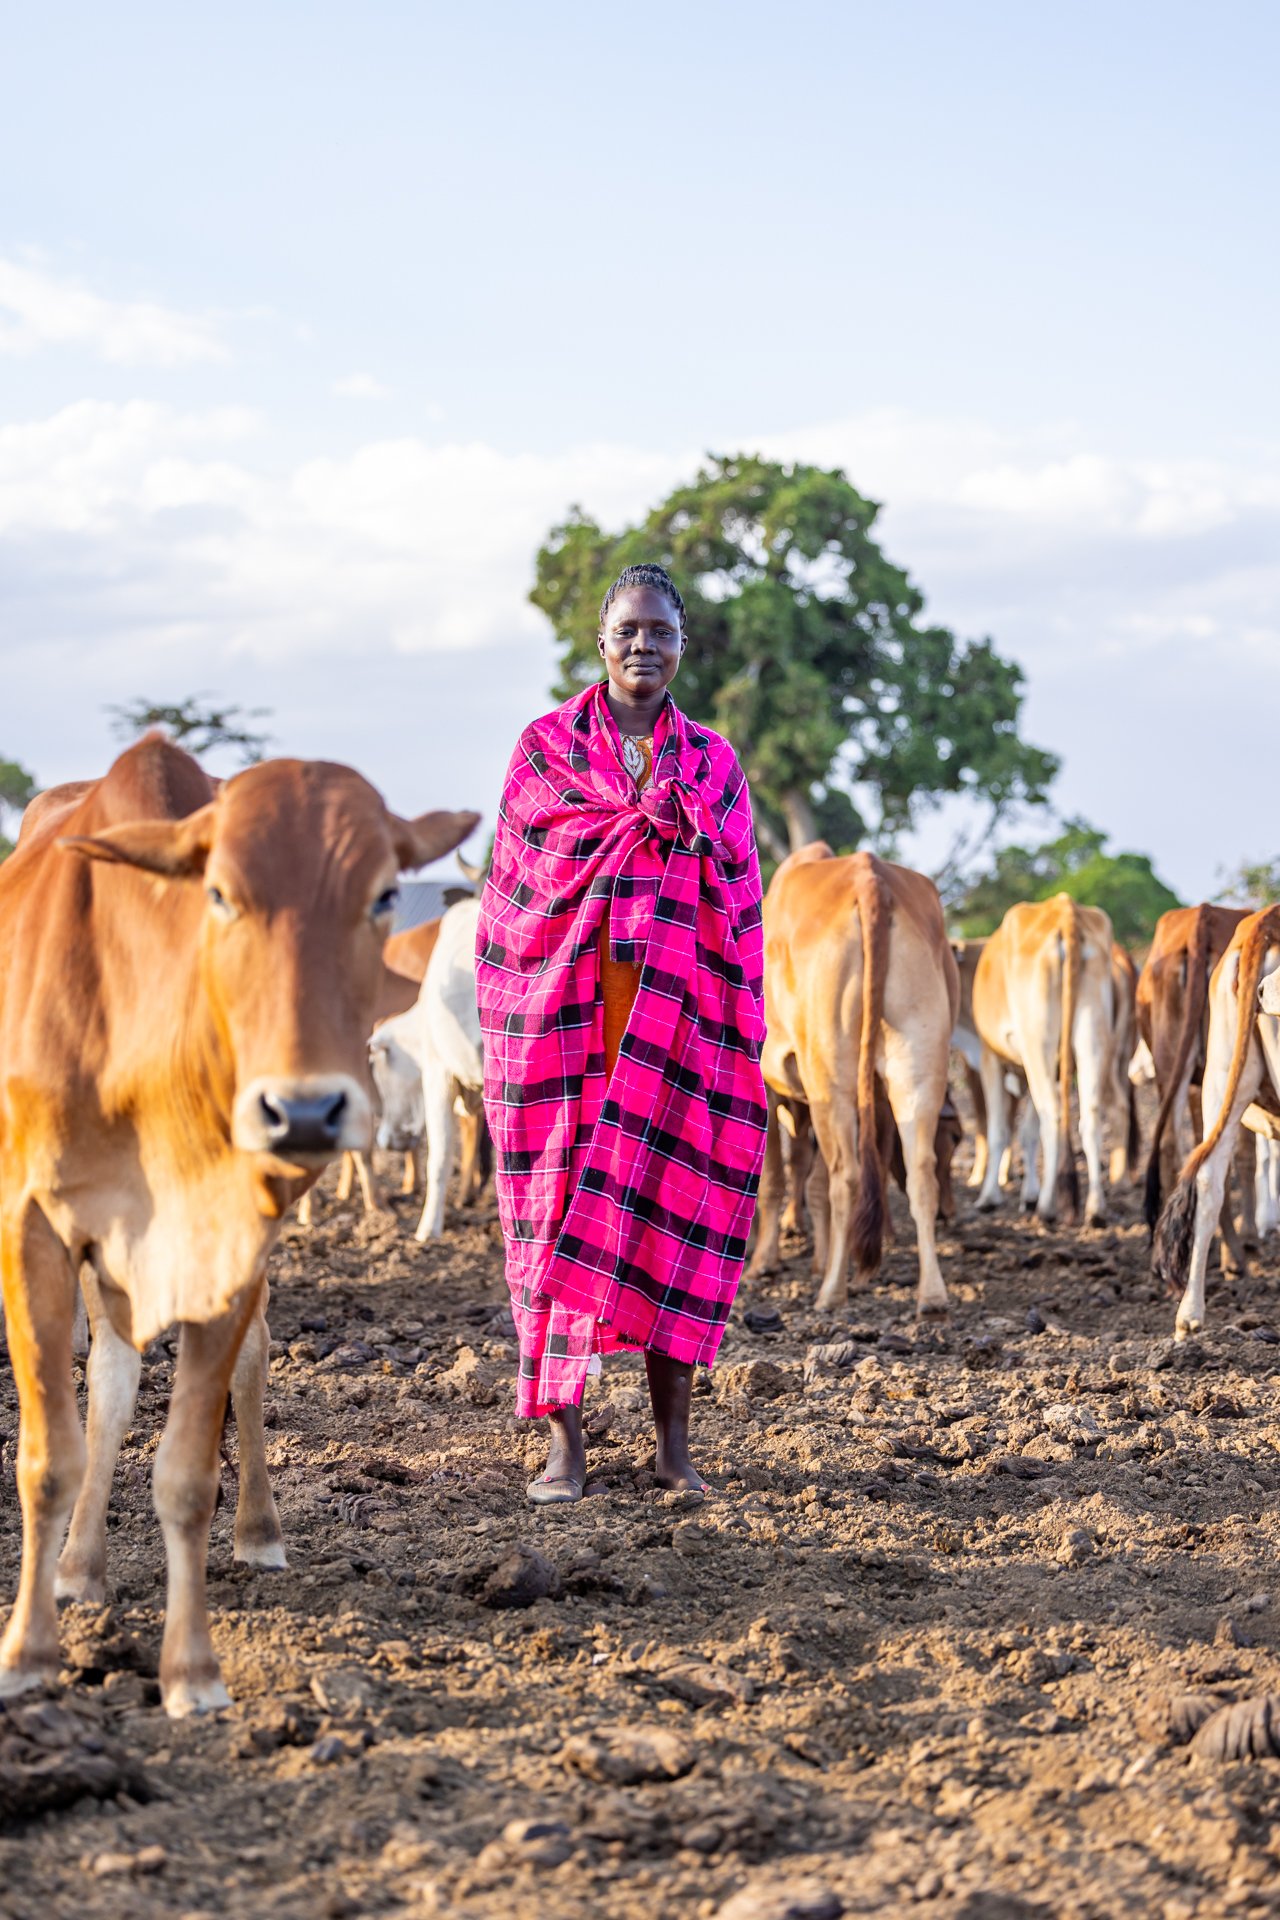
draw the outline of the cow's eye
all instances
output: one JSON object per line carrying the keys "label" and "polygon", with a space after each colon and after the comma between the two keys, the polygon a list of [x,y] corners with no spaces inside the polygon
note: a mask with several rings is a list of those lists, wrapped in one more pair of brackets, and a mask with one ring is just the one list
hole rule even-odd
{"label": "cow's eye", "polygon": [[373,904],[372,914],[375,919],[382,919],[394,913],[400,897],[400,892],[398,887],[393,886],[386,889],[379,895]]}
{"label": "cow's eye", "polygon": [[211,885],[206,888],[206,895],[212,910],[220,919],[229,922],[238,917],[238,911],[231,901],[226,897],[218,887]]}

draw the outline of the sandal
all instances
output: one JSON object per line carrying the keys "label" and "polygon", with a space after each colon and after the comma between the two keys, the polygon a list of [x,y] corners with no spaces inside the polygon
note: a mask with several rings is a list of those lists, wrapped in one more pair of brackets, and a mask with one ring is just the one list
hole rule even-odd
{"label": "sandal", "polygon": [[529,1483],[526,1490],[527,1502],[533,1506],[545,1506],[574,1504],[582,1500],[584,1493],[584,1482],[568,1475],[551,1477],[543,1473]]}

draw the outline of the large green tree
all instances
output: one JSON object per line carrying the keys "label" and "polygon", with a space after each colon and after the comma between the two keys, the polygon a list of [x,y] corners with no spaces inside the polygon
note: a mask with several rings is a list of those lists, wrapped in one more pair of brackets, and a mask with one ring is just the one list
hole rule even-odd
{"label": "large green tree", "polygon": [[0,861],[12,851],[13,842],[5,834],[12,815],[14,824],[37,790],[34,776],[21,764],[0,756]]}
{"label": "large green tree", "polygon": [[1062,833],[1034,848],[1011,844],[998,850],[988,870],[974,879],[952,910],[953,922],[966,937],[982,937],[994,931],[1010,906],[1022,901],[1044,900],[1064,891],[1082,904],[1099,906],[1109,914],[1117,940],[1128,946],[1148,943],[1159,915],[1180,903],[1175,893],[1154,873],[1150,857],[1134,853],[1107,854],[1107,836],[1079,818],[1064,823]]}
{"label": "large green tree", "polygon": [[988,804],[993,820],[1017,803],[1041,803],[1058,763],[1018,737],[1023,674],[987,640],[965,641],[923,618],[924,598],[872,537],[879,508],[856,491],[843,472],[741,455],[711,458],[692,483],[678,488],[637,526],[609,532],[576,507],[538,552],[532,600],[551,620],[561,655],[560,698],[600,676],[595,640],[601,597],[622,566],[655,560],[669,568],[687,602],[690,643],[678,682],[681,706],[726,734],[740,753],[751,782],[762,843],[776,857],[820,835],[847,849],[872,836],[883,844],[946,795],[968,794]]}
{"label": "large green tree", "polygon": [[1280,856],[1272,859],[1253,863],[1245,862],[1227,876],[1221,897],[1230,904],[1246,907],[1253,911],[1280,902]]}

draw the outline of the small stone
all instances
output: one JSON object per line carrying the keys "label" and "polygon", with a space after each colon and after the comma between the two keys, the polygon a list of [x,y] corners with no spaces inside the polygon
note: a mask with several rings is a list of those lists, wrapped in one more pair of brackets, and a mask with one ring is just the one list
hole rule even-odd
{"label": "small stone", "polygon": [[744,1326],[753,1334],[759,1336],[778,1334],[784,1330],[784,1323],[780,1313],[775,1307],[748,1307],[742,1316]]}
{"label": "small stone", "polygon": [[1092,1558],[1096,1552],[1096,1545],[1092,1536],[1084,1528],[1073,1528],[1064,1534],[1055,1553],[1056,1560],[1067,1567],[1079,1565]]}
{"label": "small stone", "polygon": [[529,1546],[519,1545],[491,1568],[477,1596],[481,1605],[496,1609],[520,1609],[559,1592],[559,1578],[556,1568],[541,1554]]}
{"label": "small stone", "polygon": [[1037,1306],[1033,1305],[1027,1311],[1025,1324],[1027,1332],[1032,1335],[1040,1335],[1046,1331],[1047,1323],[1043,1315]]}
{"label": "small stone", "polygon": [[370,1676],[354,1669],[337,1669],[314,1675],[311,1680],[311,1692],[322,1709],[331,1715],[340,1716],[362,1711],[368,1707],[373,1697],[374,1689]]}
{"label": "small stone", "polygon": [[572,1855],[572,1846],[569,1828],[565,1822],[554,1820],[519,1819],[508,1823],[501,1836],[505,1846],[519,1853],[521,1859],[535,1865],[550,1868],[561,1865]]}
{"label": "small stone", "polygon": [[1214,1644],[1219,1646],[1247,1648],[1254,1644],[1253,1638],[1242,1630],[1232,1617],[1225,1617],[1218,1622],[1214,1636]]}
{"label": "small stone", "polygon": [[806,1880],[787,1882],[761,1882],[749,1884],[716,1911],[715,1920],[840,1920],[846,1909],[838,1893],[816,1881]]}
{"label": "small stone", "polygon": [[685,1520],[676,1526],[673,1532],[671,1545],[674,1551],[684,1557],[694,1557],[704,1554],[710,1541],[708,1530],[693,1520]]}
{"label": "small stone", "polygon": [[569,1737],[560,1755],[568,1768],[604,1785],[626,1785],[676,1779],[692,1769],[696,1755],[692,1744],[678,1735],[660,1727],[616,1727]]}
{"label": "small stone", "polygon": [[1098,1420],[1088,1407],[1075,1403],[1055,1403],[1043,1409],[1042,1418],[1046,1429],[1056,1437],[1076,1445],[1086,1444],[1100,1437],[1101,1429]]}
{"label": "small stone", "polygon": [[93,1858],[90,1869],[93,1876],[99,1878],[153,1874],[162,1870],[167,1862],[167,1852],[161,1845],[152,1845],[135,1852],[104,1851]]}
{"label": "small stone", "polygon": [[331,1765],[350,1757],[350,1751],[344,1741],[336,1735],[332,1734],[320,1737],[310,1748],[310,1760],[317,1766]]}
{"label": "small stone", "polygon": [[722,1369],[717,1376],[718,1397],[724,1399],[769,1400],[794,1392],[799,1384],[797,1377],[790,1372],[768,1361],[755,1360]]}

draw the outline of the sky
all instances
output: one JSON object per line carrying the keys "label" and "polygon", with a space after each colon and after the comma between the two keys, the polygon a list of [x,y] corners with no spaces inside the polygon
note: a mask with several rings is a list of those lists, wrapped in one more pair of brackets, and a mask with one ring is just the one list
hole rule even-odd
{"label": "sky", "polygon": [[[1025,736],[1063,757],[1054,805],[1144,852],[1185,899],[1206,897],[1229,867],[1280,853],[1271,774],[1280,663],[1280,447],[1277,61],[1280,15],[1270,4],[884,5],[656,0],[642,10],[568,4],[224,4],[218,9],[51,4],[7,27],[0,141],[0,749],[50,783],[101,771],[115,750],[107,707],[205,692],[270,711],[276,748],[356,764],[404,811],[475,805],[490,821],[516,733],[548,704],[555,665],[546,621],[526,602],[538,543],[574,504],[620,528],[715,452],[750,451],[838,466],[882,507],[882,543],[925,593],[930,618],[993,640],[1026,671]],[[928,868],[957,821],[927,820],[902,853]]]}

